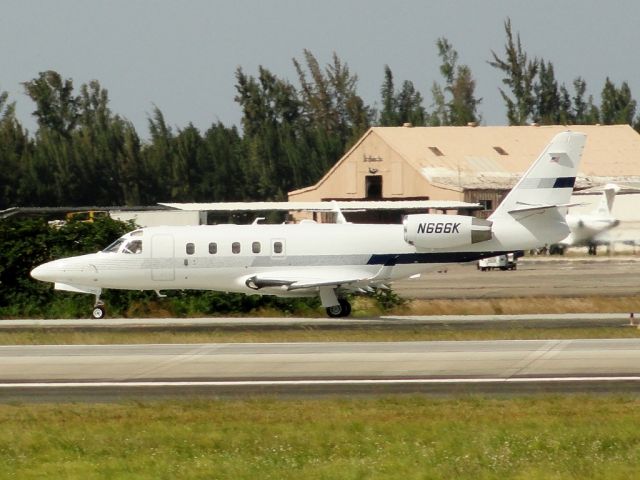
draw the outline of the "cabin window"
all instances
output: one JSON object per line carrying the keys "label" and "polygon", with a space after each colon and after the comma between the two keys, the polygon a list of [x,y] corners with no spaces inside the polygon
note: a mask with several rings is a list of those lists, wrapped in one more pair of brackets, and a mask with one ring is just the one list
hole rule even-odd
{"label": "cabin window", "polygon": [[239,254],[241,250],[241,247],[239,242],[233,242],[232,245],[232,253],[235,254]]}
{"label": "cabin window", "polygon": [[217,243],[213,242],[212,242],[210,243],[209,244],[209,253],[212,254],[217,254]]}
{"label": "cabin window", "polygon": [[260,242],[253,242],[252,245],[252,251],[255,255],[256,254],[260,253],[261,249],[261,245]]}
{"label": "cabin window", "polygon": [[195,252],[195,244],[193,243],[187,243],[186,246],[186,253],[189,255],[193,255]]}
{"label": "cabin window", "polygon": [[276,254],[281,254],[283,251],[283,246],[282,242],[278,241],[277,241],[273,243],[273,253]]}

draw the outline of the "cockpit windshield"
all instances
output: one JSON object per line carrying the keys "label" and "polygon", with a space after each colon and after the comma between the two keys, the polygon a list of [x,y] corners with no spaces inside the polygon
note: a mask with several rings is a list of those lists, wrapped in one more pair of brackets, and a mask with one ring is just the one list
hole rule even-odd
{"label": "cockpit windshield", "polygon": [[119,253],[134,254],[138,254],[142,253],[142,240],[132,240],[123,237],[117,240],[102,251],[108,253]]}
{"label": "cockpit windshield", "polygon": [[125,241],[125,239],[124,238],[120,238],[114,242],[103,250],[103,252],[108,253],[117,253],[119,250],[121,246]]}
{"label": "cockpit windshield", "polygon": [[126,246],[122,249],[123,253],[134,254],[138,254],[142,253],[142,241],[140,240],[133,240],[129,242],[128,242]]}

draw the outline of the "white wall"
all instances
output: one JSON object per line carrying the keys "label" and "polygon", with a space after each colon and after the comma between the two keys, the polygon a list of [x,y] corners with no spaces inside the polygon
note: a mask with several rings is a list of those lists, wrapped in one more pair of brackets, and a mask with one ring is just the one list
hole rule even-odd
{"label": "white wall", "polygon": [[159,211],[110,211],[110,216],[115,219],[123,221],[134,220],[136,224],[142,227],[157,226],[173,226],[206,224],[206,212],[192,211],[184,211],[172,210],[168,211],[163,210]]}

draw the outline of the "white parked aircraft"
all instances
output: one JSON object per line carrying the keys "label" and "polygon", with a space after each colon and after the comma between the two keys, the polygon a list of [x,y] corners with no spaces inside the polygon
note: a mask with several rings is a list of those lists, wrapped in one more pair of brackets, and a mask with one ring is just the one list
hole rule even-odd
{"label": "white parked aircraft", "polygon": [[161,290],[174,289],[199,289],[283,296],[318,296],[330,317],[348,316],[352,306],[342,297],[345,292],[365,292],[434,268],[443,263],[466,262],[518,250],[531,249],[558,242],[570,233],[565,218],[586,138],[583,133],[565,132],[556,136],[487,220],[462,215],[424,214],[406,215],[403,225],[348,224],[319,224],[307,221],[296,224],[266,225],[259,224],[144,228],[128,233],[101,252],[52,261],[35,268],[31,273],[34,278],[55,283],[56,289],[93,294],[97,297],[92,316],[102,318],[106,310],[99,297],[103,289]]}
{"label": "white parked aircraft", "polygon": [[557,252],[562,254],[567,247],[574,247],[587,246],[589,249],[589,254],[594,255],[597,253],[597,246],[610,243],[604,233],[619,225],[620,221],[612,215],[612,209],[616,193],[621,189],[616,184],[607,184],[603,190],[601,199],[596,209],[589,213],[585,214],[568,214],[566,220],[570,230],[570,234],[556,245],[551,247],[551,253]]}

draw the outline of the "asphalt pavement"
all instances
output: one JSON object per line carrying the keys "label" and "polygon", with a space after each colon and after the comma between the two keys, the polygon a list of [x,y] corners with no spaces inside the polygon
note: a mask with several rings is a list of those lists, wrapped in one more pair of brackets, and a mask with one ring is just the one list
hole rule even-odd
{"label": "asphalt pavement", "polygon": [[537,340],[503,341],[266,343],[258,344],[6,346],[0,347],[0,401],[105,400],[134,397],[150,398],[172,396],[240,396],[260,394],[293,395],[412,393],[418,392],[440,394],[481,391],[506,394],[554,391],[613,391],[640,392],[640,339],[618,339],[614,340]]}

